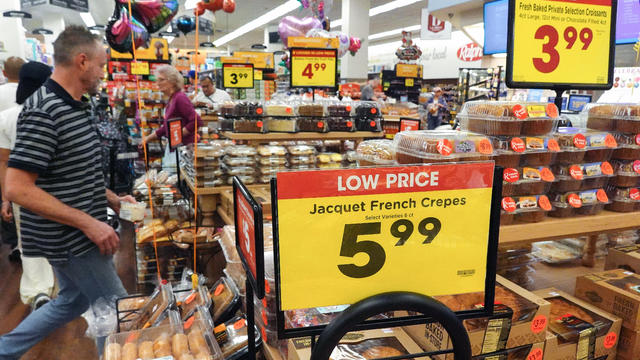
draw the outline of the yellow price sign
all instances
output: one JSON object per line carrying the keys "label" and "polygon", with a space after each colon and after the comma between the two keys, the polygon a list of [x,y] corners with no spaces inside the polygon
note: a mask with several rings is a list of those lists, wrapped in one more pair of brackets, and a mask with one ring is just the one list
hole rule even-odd
{"label": "yellow price sign", "polygon": [[131,74],[134,75],[149,75],[149,62],[139,61],[137,62],[131,62]]}
{"label": "yellow price sign", "polygon": [[414,85],[414,79],[412,78],[406,78],[405,81],[405,87],[413,87]]}
{"label": "yellow price sign", "polygon": [[617,5],[611,0],[510,0],[509,33],[509,49],[507,63],[507,83],[508,87],[543,88],[567,87],[574,88],[610,88],[612,83],[613,51],[615,44],[613,24]]}
{"label": "yellow price sign", "polygon": [[224,63],[223,66],[223,84],[225,88],[254,88],[254,69],[252,64],[246,64]]}
{"label": "yellow price sign", "polygon": [[277,173],[278,255],[280,274],[281,310],[351,304],[373,295],[391,291],[411,291],[432,296],[484,291],[487,263],[490,215],[494,166],[492,162],[481,163],[411,166],[387,168],[289,172]]}
{"label": "yellow price sign", "polygon": [[316,49],[294,48],[291,51],[291,87],[324,87],[336,87],[337,67],[337,49]]}
{"label": "yellow price sign", "polygon": [[396,64],[396,77],[409,77],[414,78],[421,77],[422,75],[422,65],[412,64],[407,64],[400,63]]}
{"label": "yellow price sign", "polygon": [[254,69],[254,80],[263,80],[263,71],[258,69]]}

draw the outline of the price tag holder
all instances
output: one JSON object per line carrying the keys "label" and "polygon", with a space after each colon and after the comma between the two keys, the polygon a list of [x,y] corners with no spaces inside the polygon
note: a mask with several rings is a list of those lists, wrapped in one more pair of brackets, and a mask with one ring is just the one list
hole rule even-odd
{"label": "price tag holder", "polygon": [[252,64],[246,64],[224,63],[223,66],[223,84],[225,88],[254,88],[254,68]]}
{"label": "price tag holder", "polygon": [[149,75],[149,63],[144,61],[140,61],[134,62],[132,60],[131,65],[131,74],[134,75]]}
{"label": "price tag holder", "polygon": [[263,80],[263,71],[259,69],[254,69],[254,80]]}
{"label": "price tag holder", "polygon": [[506,78],[507,87],[515,88],[578,89],[610,89],[613,83],[613,74],[617,1],[613,0],[509,0],[508,43]]}
{"label": "price tag holder", "polygon": [[178,146],[182,144],[182,125],[180,119],[173,119],[168,122],[170,136],[169,141],[170,139],[170,148],[173,149],[177,148]]}
{"label": "price tag holder", "polygon": [[236,240],[236,248],[247,273],[252,286],[258,299],[263,299],[265,292],[264,262],[263,225],[262,208],[239,178],[234,175],[233,180],[234,210],[234,220]]}
{"label": "price tag holder", "polygon": [[412,119],[402,119],[401,117],[399,124],[399,131],[411,131],[420,130],[420,120]]}
{"label": "price tag holder", "polygon": [[295,88],[335,88],[337,83],[337,49],[297,48],[291,48],[291,68],[290,87]]}
{"label": "price tag holder", "polygon": [[412,78],[406,78],[405,81],[405,87],[413,87],[414,85],[414,79]]}

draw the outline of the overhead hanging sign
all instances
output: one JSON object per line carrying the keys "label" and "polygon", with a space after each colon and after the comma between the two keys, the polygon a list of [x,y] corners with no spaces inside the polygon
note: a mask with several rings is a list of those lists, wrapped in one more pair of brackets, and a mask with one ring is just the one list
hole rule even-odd
{"label": "overhead hanging sign", "polygon": [[585,89],[607,89],[612,86],[614,57],[616,0],[509,0],[508,47],[506,78],[507,85],[512,88],[562,88]]}
{"label": "overhead hanging sign", "polygon": [[[149,48],[140,48],[136,49],[136,56],[138,60],[144,60],[169,61],[169,48],[167,40],[163,38],[152,38],[149,43]],[[121,53],[114,50],[110,48],[111,58],[118,59],[131,59],[134,57],[129,53]]]}
{"label": "overhead hanging sign", "polygon": [[255,68],[264,69],[274,69],[274,56],[272,52],[253,52],[247,51],[243,52],[241,51],[237,51],[233,53],[233,57],[243,59],[243,62],[253,64]]}
{"label": "overhead hanging sign", "polygon": [[422,65],[414,64],[409,64],[397,63],[396,66],[396,77],[417,78],[422,78]]}
{"label": "overhead hanging sign", "polygon": [[291,48],[295,47],[314,48],[330,48],[337,49],[339,46],[339,42],[338,38],[320,38],[298,37],[288,37],[288,47]]}
{"label": "overhead hanging sign", "polygon": [[57,6],[81,12],[89,12],[89,0],[50,0],[51,5]]}
{"label": "overhead hanging sign", "polygon": [[235,64],[223,63],[223,84],[225,88],[254,88],[254,68],[252,64]]}
{"label": "overhead hanging sign", "polygon": [[487,272],[487,261],[494,166],[493,162],[316,171],[284,172],[277,173],[277,257],[279,274],[281,310],[351,304],[370,296],[392,291],[410,291],[431,296],[456,294],[484,291]]}
{"label": "overhead hanging sign", "polygon": [[336,87],[337,81],[337,49],[291,48],[291,87],[299,87],[312,88],[316,87],[323,88],[332,88]]}
{"label": "overhead hanging sign", "polygon": [[427,8],[423,8],[421,15],[421,27],[420,38],[423,40],[450,40],[452,30],[451,23],[437,18],[431,14],[429,12]]}

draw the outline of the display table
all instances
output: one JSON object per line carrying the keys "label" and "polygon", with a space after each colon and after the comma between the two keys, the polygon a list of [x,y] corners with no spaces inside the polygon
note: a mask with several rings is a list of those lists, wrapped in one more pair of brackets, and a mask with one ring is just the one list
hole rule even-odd
{"label": "display table", "polygon": [[223,137],[233,140],[245,141],[249,143],[267,143],[273,141],[288,141],[311,140],[353,140],[358,142],[368,138],[380,138],[384,136],[384,132],[369,132],[365,131],[347,132],[337,132],[317,133],[309,132],[287,133],[268,133],[264,134],[254,133],[236,133],[228,131],[224,131],[220,133]]}
{"label": "display table", "polygon": [[553,218],[549,217],[542,222],[536,223],[526,223],[501,226],[499,242],[502,244],[507,243],[532,242],[550,239],[555,239],[588,235],[587,245],[584,252],[583,263],[586,266],[592,266],[596,263],[594,258],[595,250],[595,245],[598,235],[603,233],[628,230],[636,228],[640,228],[640,214],[636,212],[626,213],[620,213],[604,211],[597,215],[568,218]]}

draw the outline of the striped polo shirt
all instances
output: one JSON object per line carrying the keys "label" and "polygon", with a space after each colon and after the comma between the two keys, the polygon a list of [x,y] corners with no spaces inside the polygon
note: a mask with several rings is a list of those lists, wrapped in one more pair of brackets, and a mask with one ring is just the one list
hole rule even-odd
{"label": "striped polo shirt", "polygon": [[[90,117],[90,108],[88,103],[74,100],[66,90],[53,80],[50,79],[28,99],[18,119],[15,147],[11,153],[8,166],[37,174],[36,185],[65,204],[82,211],[101,221],[105,221],[107,217],[107,205],[106,192],[102,169],[101,149],[96,128]],[[32,257],[44,256],[51,261],[66,261],[70,255],[78,256],[94,248],[95,244],[88,239],[81,230],[46,219],[23,207],[20,216],[23,254]]]}

